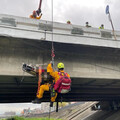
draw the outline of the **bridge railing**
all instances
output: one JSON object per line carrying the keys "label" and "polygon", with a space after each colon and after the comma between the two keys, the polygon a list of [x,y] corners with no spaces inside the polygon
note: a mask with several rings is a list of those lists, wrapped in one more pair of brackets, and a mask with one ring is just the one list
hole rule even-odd
{"label": "bridge railing", "polygon": [[[88,28],[84,26],[68,24],[62,23],[54,22],[53,27],[53,32],[56,33],[71,35],[75,36],[79,36],[94,37],[114,40],[113,34],[111,30],[103,29],[105,30],[91,27]],[[3,25],[1,26],[6,26],[24,29],[31,30],[41,31],[46,32],[52,32],[52,22],[48,21],[32,19],[23,17],[13,16],[9,15],[5,15],[1,14],[0,17],[0,26]],[[120,38],[120,32],[118,31],[114,32],[116,33],[117,39],[118,41]]]}

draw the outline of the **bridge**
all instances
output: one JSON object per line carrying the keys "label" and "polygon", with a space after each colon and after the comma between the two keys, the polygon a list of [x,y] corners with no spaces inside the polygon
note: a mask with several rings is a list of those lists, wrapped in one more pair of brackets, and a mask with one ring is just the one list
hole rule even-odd
{"label": "bridge", "polygon": [[[58,62],[63,62],[65,65],[65,71],[69,73],[72,79],[72,89],[70,93],[63,96],[63,101],[93,101],[116,100],[120,100],[120,31],[115,31],[117,39],[115,41],[111,30],[94,28],[86,28],[85,26],[81,26],[69,24],[54,22],[52,28],[52,22],[48,21],[31,19],[22,17],[6,15],[1,14],[0,17],[0,103],[31,102],[35,97],[37,89],[37,79],[22,71],[22,63],[26,63],[35,65],[38,64],[43,64],[47,65],[51,59],[51,47],[52,35],[53,33],[53,38],[55,50],[55,64],[54,66],[57,71],[56,66]],[[49,101],[49,93],[45,93],[43,101]]]}

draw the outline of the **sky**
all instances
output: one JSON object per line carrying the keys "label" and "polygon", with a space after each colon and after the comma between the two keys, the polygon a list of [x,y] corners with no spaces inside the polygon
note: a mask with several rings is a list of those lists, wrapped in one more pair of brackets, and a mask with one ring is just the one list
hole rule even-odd
{"label": "sky", "polygon": [[[106,5],[109,5],[110,7],[110,11],[111,15],[115,30],[120,30],[120,26],[119,21],[120,15],[119,10],[120,12],[120,0],[53,0],[53,19],[55,22],[59,22],[66,23],[67,20],[70,20],[72,24],[78,25],[85,26],[85,22],[89,22],[90,26],[98,28],[101,24],[104,24],[105,29],[111,29],[111,25],[108,19],[108,17],[105,13]],[[0,14],[7,14],[16,16],[27,17],[31,14],[33,10],[37,10],[39,4],[39,0],[0,0]],[[0,113],[7,111],[13,110],[13,108],[17,111],[19,111],[24,108],[28,108],[30,105],[32,108],[36,107],[36,106],[29,103],[27,104],[0,104]],[[42,5],[42,11],[43,15],[41,19],[43,20],[47,20],[51,21],[52,19],[52,10],[51,0],[43,0]]]}
{"label": "sky", "polygon": [[[67,20],[70,20],[72,24],[84,26],[85,24],[85,22],[89,22],[90,26],[98,28],[103,23],[106,29],[111,29],[111,25],[108,19],[108,17],[105,13],[106,4],[110,6],[110,11],[113,22],[115,29],[116,30],[120,30],[119,20],[120,16],[119,12],[120,8],[119,6],[120,4],[120,0],[53,0],[53,17],[54,21],[59,22],[66,23]],[[27,17],[31,14],[33,10],[37,10],[39,3],[40,0],[0,0],[0,14],[6,14],[18,16]],[[43,20],[47,20],[51,21],[52,19],[51,0],[42,0],[42,11],[43,15],[41,19]]]}

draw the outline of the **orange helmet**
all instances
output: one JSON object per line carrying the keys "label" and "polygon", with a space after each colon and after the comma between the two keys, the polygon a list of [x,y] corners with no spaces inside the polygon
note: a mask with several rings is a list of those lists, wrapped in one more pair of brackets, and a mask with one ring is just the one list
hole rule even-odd
{"label": "orange helmet", "polygon": [[34,9],[33,14],[36,14],[36,11]]}
{"label": "orange helmet", "polygon": [[68,19],[67,24],[71,24],[71,23]]}

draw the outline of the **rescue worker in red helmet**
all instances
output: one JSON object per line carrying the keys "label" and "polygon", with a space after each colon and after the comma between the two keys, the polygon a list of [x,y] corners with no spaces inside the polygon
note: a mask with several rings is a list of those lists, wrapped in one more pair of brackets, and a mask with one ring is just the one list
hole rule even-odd
{"label": "rescue worker in red helmet", "polygon": [[30,14],[30,18],[35,19],[40,19],[42,15],[42,13],[39,13],[38,15],[38,10],[36,11],[34,10],[32,14],[31,16]]}
{"label": "rescue worker in red helmet", "polygon": [[[49,63],[47,67],[47,71],[54,79],[53,83],[54,82],[55,84],[60,77],[59,72],[62,73],[64,73],[64,64],[62,63],[58,63],[57,68],[58,66],[58,71],[54,71],[54,69],[52,67],[52,63]],[[40,103],[41,102],[41,98],[43,98],[44,91],[50,91],[51,85],[52,84],[44,84],[46,85],[42,85],[41,84],[40,89],[38,93],[37,98],[34,102],[33,100],[33,103]],[[51,98],[51,106],[50,104],[51,108],[53,106],[53,102],[55,102],[57,96],[57,92],[54,93],[56,94],[52,97]],[[69,77],[71,76],[67,73],[65,74]]]}

